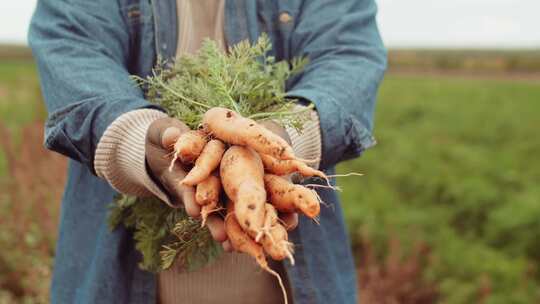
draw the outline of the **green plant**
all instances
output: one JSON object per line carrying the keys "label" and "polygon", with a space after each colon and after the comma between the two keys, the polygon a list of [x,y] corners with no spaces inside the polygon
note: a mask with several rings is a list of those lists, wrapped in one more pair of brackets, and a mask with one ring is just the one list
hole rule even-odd
{"label": "green plant", "polygon": [[147,96],[149,100],[165,108],[172,117],[176,117],[193,129],[198,129],[203,114],[212,107],[223,107],[232,109],[243,116],[258,120],[265,119],[273,119],[284,125],[289,125],[300,127],[306,116],[297,115],[307,110],[294,111],[294,101],[286,97],[285,82],[290,76],[299,72],[307,64],[307,59],[295,59],[290,62],[276,62],[274,57],[265,55],[271,49],[270,41],[266,35],[262,35],[253,46],[247,41],[241,42],[230,48],[228,53],[222,52],[214,41],[207,40],[199,51],[194,55],[187,54],[179,59],[171,66],[162,66],[157,68],[152,76],[145,79],[138,77],[134,77],[147,91]]}

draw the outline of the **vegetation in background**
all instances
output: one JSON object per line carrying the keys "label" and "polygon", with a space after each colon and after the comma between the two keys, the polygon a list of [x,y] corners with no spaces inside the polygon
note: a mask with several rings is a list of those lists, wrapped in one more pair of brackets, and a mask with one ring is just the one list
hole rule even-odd
{"label": "vegetation in background", "polygon": [[431,262],[430,257],[431,250],[425,243],[417,242],[408,248],[408,252],[404,251],[404,247],[399,239],[394,236],[389,237],[384,249],[384,257],[379,256],[375,247],[366,233],[361,238],[355,240],[355,252],[357,253],[359,268],[358,272],[359,300],[361,304],[397,303],[402,304],[425,304],[438,302],[440,296],[435,282],[431,282],[425,278],[425,274]]}
{"label": "vegetation in background", "polygon": [[24,125],[44,118],[46,114],[45,108],[41,100],[40,89],[34,64],[28,61],[23,62],[10,60],[6,61],[0,59],[0,121],[6,126],[14,131]]}
{"label": "vegetation in background", "polygon": [[[534,84],[515,81],[493,80],[466,80],[430,77],[388,75],[382,86],[378,104],[375,133],[379,143],[361,158],[341,165],[340,171],[358,171],[366,174],[363,178],[340,179],[345,211],[359,265],[359,286],[362,303],[539,303],[540,299],[540,163],[537,159],[540,152],[538,137],[540,104],[540,88]],[[0,245],[4,249],[0,253],[0,303],[46,303],[53,259],[60,198],[64,182],[62,176],[49,173],[66,171],[63,157],[42,150],[42,123],[32,123],[43,118],[44,110],[41,102],[35,69],[32,64],[0,61],[0,120],[4,126],[0,132]]]}
{"label": "vegetation in background", "polygon": [[31,51],[29,48],[23,45],[9,44],[0,44],[0,59],[4,65],[8,61],[12,61],[30,63],[30,65],[33,61]]}
{"label": "vegetation in background", "polygon": [[0,254],[0,303],[48,303],[48,292],[53,261],[60,201],[65,178],[61,173],[66,171],[66,160],[61,156],[47,151],[42,147],[43,127],[41,122],[30,123],[18,130],[18,137],[25,140],[15,140],[14,132],[10,132],[0,121],[0,149],[5,166],[0,173],[0,238],[0,246],[3,250]]}
{"label": "vegetation in background", "polygon": [[66,171],[66,160],[59,155],[46,151],[43,147],[43,120],[45,112],[41,99],[35,67],[30,61],[0,61],[0,228],[0,248],[4,248],[0,254],[0,303],[48,303],[48,292],[53,261],[59,211],[59,201],[63,192],[64,174],[58,174]]}
{"label": "vegetation in background", "polygon": [[355,243],[361,236],[360,231],[369,235],[382,256],[389,236],[395,236],[406,245],[419,241],[425,242],[431,249],[431,262],[427,268],[426,278],[437,286],[445,303],[476,303],[482,291],[490,287],[485,303],[534,303],[540,300],[540,164],[536,159],[540,153],[538,137],[540,102],[540,89],[537,85],[517,82],[425,78],[421,77],[398,77],[389,75],[386,79],[381,91],[376,118],[376,134],[379,144],[360,159],[342,164],[340,170],[362,172],[366,174],[361,180],[341,179],[346,217]]}
{"label": "vegetation in background", "polygon": [[510,73],[517,74],[534,74],[538,75],[540,71],[540,50],[468,50],[464,49],[448,50],[427,49],[423,50],[407,49],[398,49],[389,51],[389,62],[391,70],[402,71],[408,70],[413,72],[424,71],[458,72],[465,73],[482,74],[493,73],[504,76]]}

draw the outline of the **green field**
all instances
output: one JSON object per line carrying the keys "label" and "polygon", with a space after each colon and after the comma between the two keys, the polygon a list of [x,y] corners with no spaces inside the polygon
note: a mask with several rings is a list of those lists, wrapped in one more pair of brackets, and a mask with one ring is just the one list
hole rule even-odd
{"label": "green field", "polygon": [[[340,165],[340,172],[364,172],[364,177],[340,178],[345,211],[359,265],[363,303],[532,303],[540,301],[540,148],[537,134],[540,127],[540,87],[535,82],[503,79],[489,80],[413,75],[389,75],[381,87],[376,119],[376,137],[379,144],[360,158]],[[40,100],[38,81],[33,64],[23,60],[15,62],[0,61],[0,222],[0,246],[5,249],[0,253],[0,303],[46,303],[48,281],[54,253],[54,242],[59,199],[63,185],[63,178],[50,179],[51,170],[64,170],[65,164],[61,157],[42,151],[42,120],[46,112]]]}
{"label": "green field", "polygon": [[534,84],[499,80],[469,80],[445,78],[406,77],[389,75],[382,86],[376,118],[376,134],[379,144],[360,159],[342,164],[341,171],[356,171],[366,173],[363,178],[350,178],[341,180],[347,220],[356,241],[366,232],[383,250],[389,237],[396,236],[407,245],[425,241],[431,249],[431,256],[426,268],[426,279],[436,283],[446,303],[475,303],[483,284],[489,287],[489,303],[532,303],[540,300],[540,161],[540,142],[537,137],[540,126],[540,87]]}

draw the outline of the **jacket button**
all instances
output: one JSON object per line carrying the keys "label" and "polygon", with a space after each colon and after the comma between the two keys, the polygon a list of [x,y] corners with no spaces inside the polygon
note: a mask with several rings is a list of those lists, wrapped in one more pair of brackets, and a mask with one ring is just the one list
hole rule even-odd
{"label": "jacket button", "polygon": [[290,22],[292,21],[292,17],[289,13],[285,12],[284,12],[279,15],[279,20],[280,22],[285,24]]}

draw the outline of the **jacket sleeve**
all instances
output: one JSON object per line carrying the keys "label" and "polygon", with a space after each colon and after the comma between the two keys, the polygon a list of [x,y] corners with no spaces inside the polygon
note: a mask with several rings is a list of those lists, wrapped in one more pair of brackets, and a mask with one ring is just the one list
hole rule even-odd
{"label": "jacket sleeve", "polygon": [[45,143],[46,147],[87,165],[93,173],[93,162],[96,146],[105,130],[121,114],[138,108],[156,108],[144,99],[141,90],[135,86],[126,67],[129,53],[129,39],[128,26],[122,15],[117,1],[109,0],[86,1],[82,0],[39,0],[30,27],[28,39],[38,65],[43,95],[49,115],[45,127]]}
{"label": "jacket sleeve", "polygon": [[290,44],[292,57],[307,56],[310,61],[303,73],[291,80],[288,95],[314,103],[319,114],[322,137],[322,151],[321,168],[328,168],[344,160],[359,156],[361,152],[375,143],[371,133],[373,125],[373,116],[375,101],[379,84],[382,79],[387,64],[386,51],[381,40],[375,18],[377,9],[374,0],[341,0],[337,1],[319,0],[305,0],[298,15],[298,19],[291,34]]}

